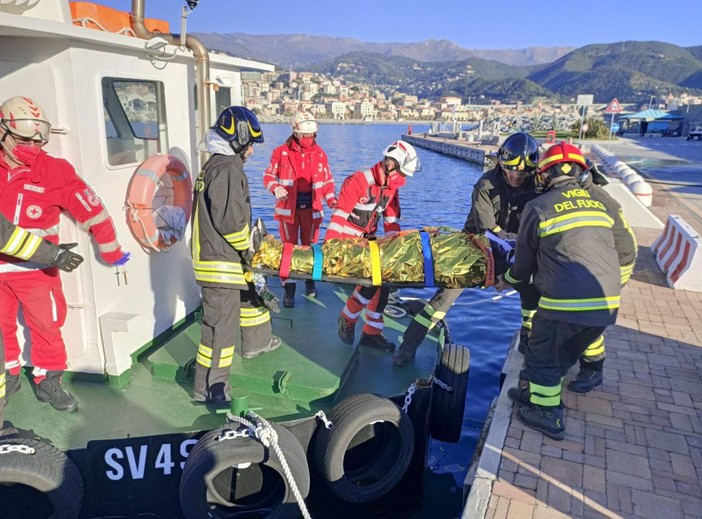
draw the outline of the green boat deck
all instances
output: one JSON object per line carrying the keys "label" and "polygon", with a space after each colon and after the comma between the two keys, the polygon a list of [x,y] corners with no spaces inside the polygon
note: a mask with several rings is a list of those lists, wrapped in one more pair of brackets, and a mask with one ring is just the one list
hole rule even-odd
{"label": "green boat deck", "polygon": [[[430,334],[420,349],[414,364],[401,368],[392,366],[391,354],[361,347],[344,345],[337,337],[337,317],[350,291],[348,286],[319,283],[317,299],[297,294],[295,307],[273,315],[273,332],[284,341],[278,350],[247,361],[235,354],[231,375],[232,395],[236,402],[269,419],[281,422],[309,417],[319,410],[329,411],[336,402],[351,394],[369,392],[392,396],[404,393],[416,378],[428,378],[433,372],[437,355],[437,336]],[[65,385],[79,400],[79,410],[71,413],[59,412],[36,400],[29,380],[22,376],[22,390],[11,398],[5,416],[14,426],[32,431],[64,450],[84,448],[90,440],[115,439],[209,430],[225,422],[224,411],[192,400],[191,379],[192,367],[200,336],[200,324],[192,321],[156,349],[148,350],[133,364],[130,382],[123,387],[85,381],[78,377],[65,377]],[[399,346],[402,333],[411,320],[409,316],[397,320],[385,316],[385,335]],[[356,339],[360,337],[362,322],[356,326]]]}

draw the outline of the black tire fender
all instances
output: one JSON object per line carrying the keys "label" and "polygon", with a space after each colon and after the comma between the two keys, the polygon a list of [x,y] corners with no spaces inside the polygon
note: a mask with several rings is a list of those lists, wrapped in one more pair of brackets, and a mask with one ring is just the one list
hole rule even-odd
{"label": "black tire fender", "polygon": [[452,391],[448,391],[435,384],[432,391],[430,431],[432,438],[442,442],[456,443],[460,438],[463,423],[470,362],[470,353],[468,348],[452,343],[445,343],[438,365],[435,367],[434,377],[452,388]]}
{"label": "black tire fender", "polygon": [[[79,517],[83,499],[83,483],[81,475],[74,462],[55,446],[36,439],[9,438],[0,440],[0,492],[5,485],[22,484],[44,494],[55,510],[50,519],[74,519]],[[23,503],[24,511],[31,516],[31,510],[26,510],[32,503]],[[26,452],[20,452],[12,448],[22,448]]]}
{"label": "black tire fender", "polygon": [[[186,519],[229,517],[235,514],[263,516],[279,519],[297,518],[301,512],[284,472],[282,465],[272,448],[266,447],[256,438],[244,436],[223,440],[217,440],[226,431],[241,431],[246,428],[237,424],[229,424],[217,428],[205,434],[193,448],[186,462],[180,481],[180,499],[181,509]],[[302,498],[307,497],[310,487],[310,475],[304,450],[294,435],[282,426],[273,424],[278,436],[278,444],[284,455]]]}
{"label": "black tire fender", "polygon": [[348,397],[335,406],[329,417],[334,427],[330,430],[321,425],[317,431],[314,448],[315,464],[328,486],[339,498],[352,503],[364,503],[381,497],[393,488],[405,474],[412,458],[414,447],[414,430],[410,418],[391,400],[375,394],[359,394]]}

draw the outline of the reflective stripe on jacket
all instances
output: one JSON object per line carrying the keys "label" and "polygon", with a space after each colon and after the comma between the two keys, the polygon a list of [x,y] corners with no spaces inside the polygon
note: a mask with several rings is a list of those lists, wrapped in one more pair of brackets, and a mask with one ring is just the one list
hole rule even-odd
{"label": "reflective stripe on jacket", "polygon": [[534,275],[534,283],[541,293],[539,311],[545,318],[588,326],[607,326],[615,322],[620,300],[620,268],[612,230],[615,216],[610,214],[604,204],[578,185],[576,178],[558,177],[546,192],[528,203],[523,214],[517,241],[515,262],[505,274],[505,281],[514,284],[527,281]]}
{"label": "reflective stripe on jacket", "polygon": [[249,247],[251,211],[248,181],[243,169],[243,162],[240,157],[214,154],[205,164],[195,183],[191,251],[195,278],[198,284],[205,286],[229,287],[244,290],[248,288],[242,264],[242,255]]}

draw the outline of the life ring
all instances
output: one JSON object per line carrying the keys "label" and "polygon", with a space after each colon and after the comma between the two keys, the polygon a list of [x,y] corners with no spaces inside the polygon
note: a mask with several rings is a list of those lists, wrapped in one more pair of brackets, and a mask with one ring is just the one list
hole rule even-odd
{"label": "life ring", "polygon": [[432,393],[430,431],[433,438],[439,441],[454,443],[458,442],[462,430],[470,361],[470,353],[468,348],[452,343],[445,343],[439,362],[435,369],[434,376],[437,381],[443,383],[446,387],[439,383],[435,383]]}
{"label": "life ring", "polygon": [[333,408],[329,417],[333,425],[330,430],[322,426],[318,427],[314,441],[316,466],[329,487],[339,498],[352,503],[365,503],[381,497],[391,490],[402,478],[410,464],[414,448],[414,429],[409,417],[392,400],[373,394],[359,394],[348,397]]}
{"label": "life ring", "polygon": [[[54,446],[32,438],[14,438],[0,439],[0,501],[5,507],[9,501],[13,508],[19,506],[17,501],[22,500],[23,517],[50,517],[54,519],[75,519],[79,517],[83,498],[83,483],[79,470],[70,458]],[[42,495],[28,498],[27,487],[32,488]]]}
{"label": "life ring", "polygon": [[163,185],[162,179],[169,176],[173,191],[173,206],[180,208],[184,212],[186,226],[191,214],[193,201],[191,176],[185,164],[172,154],[155,154],[146,159],[137,169],[131,178],[128,188],[126,204],[128,224],[134,236],[144,248],[164,252],[178,240],[174,238],[165,239],[159,229],[154,218],[153,199],[158,188]]}
{"label": "life ring", "polygon": [[[296,499],[287,481],[280,461],[272,449],[263,445],[260,441],[245,434],[246,427],[236,424],[228,424],[207,432],[192,449],[188,457],[181,476],[179,496],[182,513],[186,519],[198,519],[209,517],[251,516],[255,517],[264,516],[278,519],[297,518],[300,512]],[[284,455],[298,489],[303,498],[308,497],[310,486],[310,473],[303,447],[290,431],[274,423],[273,428],[277,432],[278,444]],[[235,433],[235,437],[224,439],[227,432]]]}

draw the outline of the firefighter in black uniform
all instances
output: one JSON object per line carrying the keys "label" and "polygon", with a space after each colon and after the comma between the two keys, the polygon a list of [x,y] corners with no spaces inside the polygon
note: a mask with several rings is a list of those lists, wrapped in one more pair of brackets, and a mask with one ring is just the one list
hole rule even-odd
{"label": "firefighter in black uniform", "polygon": [[[472,204],[463,230],[468,233],[482,233],[488,230],[503,238],[514,237],[518,229],[521,215],[526,203],[536,196],[533,173],[538,157],[538,142],[527,133],[521,132],[508,136],[498,151],[498,165],[482,175],[474,186],[472,194]],[[446,314],[462,292],[462,289],[442,289],[438,290],[428,304],[416,315],[404,334],[402,346],[394,353],[393,362],[396,366],[402,366],[414,359],[416,350],[427,334]],[[531,319],[536,309],[538,294],[532,285],[525,285],[519,294],[522,300],[522,330],[519,338],[526,344],[531,323]]]}
{"label": "firefighter in black uniform", "polygon": [[250,247],[251,211],[249,184],[243,168],[245,160],[253,153],[255,143],[262,143],[264,139],[258,119],[249,109],[233,105],[221,113],[203,141],[204,149],[213,154],[204,165],[196,180],[194,200],[192,232],[192,259],[196,282],[202,287],[202,301],[203,315],[200,344],[197,350],[193,396],[195,400],[224,405],[230,401],[230,370],[236,345],[240,345],[240,355],[246,359],[277,349],[282,341],[271,334],[270,313],[257,295],[249,273],[244,269],[254,253]]}
{"label": "firefighter in black uniform", "polygon": [[[622,287],[627,283],[633,271],[637,253],[637,244],[634,234],[625,217],[620,204],[614,199],[600,186],[609,182],[604,179],[594,166],[588,164],[592,168],[581,177],[581,186],[589,192],[595,198],[603,203],[614,220],[613,233],[620,266],[620,279]],[[603,334],[594,342],[588,346],[580,360],[580,369],[578,375],[568,385],[568,390],[579,393],[587,393],[597,386],[601,385],[603,380],[603,368],[605,357],[605,339]]]}
{"label": "firefighter in black uniform", "polygon": [[544,193],[526,205],[517,239],[515,260],[496,287],[500,290],[526,282],[533,276],[534,282],[541,295],[525,357],[529,388],[511,388],[508,392],[509,397],[520,404],[517,416],[523,424],[557,440],[565,438],[564,413],[560,397],[562,379],[591,343],[602,335],[607,326],[615,322],[619,306],[621,287],[619,261],[612,229],[615,217],[595,195],[580,186],[579,177],[588,167],[578,147],[562,142],[546,150],[539,159],[535,184],[543,186]]}
{"label": "firefighter in black uniform", "polygon": [[[65,272],[71,272],[83,261],[83,257],[69,250],[77,244],[69,244],[57,245],[43,239],[21,228],[15,226],[0,213],[0,253],[36,263],[40,263],[54,266]],[[13,393],[13,388],[6,388],[5,356],[4,347],[0,335],[0,436],[4,432],[4,411],[6,400]],[[18,390],[20,384],[16,384]]]}

